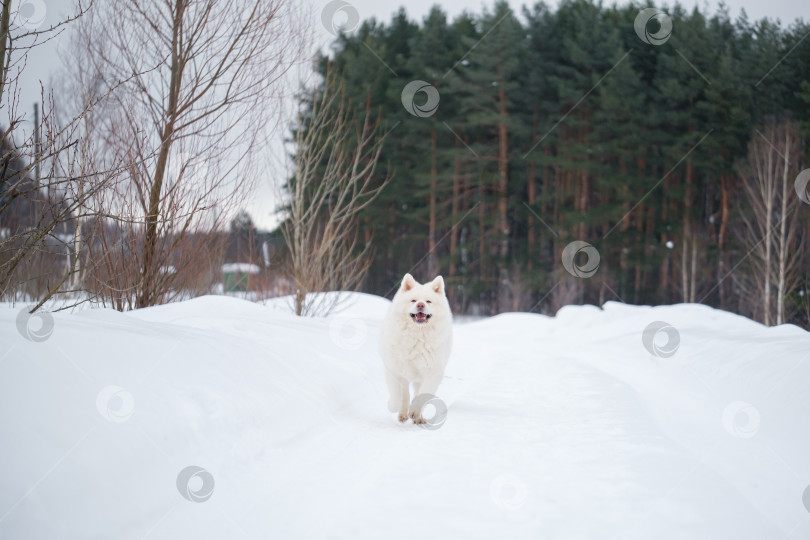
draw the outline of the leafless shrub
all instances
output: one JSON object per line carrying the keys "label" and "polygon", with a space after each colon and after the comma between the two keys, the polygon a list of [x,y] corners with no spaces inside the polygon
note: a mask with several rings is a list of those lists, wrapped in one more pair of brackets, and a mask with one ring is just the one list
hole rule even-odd
{"label": "leafless shrub", "polygon": [[357,222],[358,214],[371,203],[392,178],[376,173],[376,168],[384,140],[379,131],[379,117],[374,121],[367,106],[362,123],[354,119],[343,93],[343,86],[335,72],[329,71],[322,91],[315,91],[309,104],[301,106],[295,127],[295,169],[286,187],[287,202],[286,217],[281,229],[290,255],[291,276],[295,286],[294,309],[297,315],[326,315],[340,302],[340,294],[320,294],[332,291],[354,291],[360,286],[370,263],[371,245],[359,237]]}
{"label": "leafless shrub", "polygon": [[[7,126],[0,134],[0,296],[11,299],[37,300],[39,306],[53,295],[68,290],[74,268],[72,248],[76,219],[88,197],[103,184],[105,178],[96,172],[75,171],[76,151],[82,119],[93,102],[79,109],[71,117],[57,119],[52,95],[41,92],[42,110],[41,119],[37,108],[32,123],[20,106],[21,94],[19,84],[30,50],[54,38],[85,16],[92,4],[79,2],[73,14],[46,28],[29,28],[22,16],[13,9],[12,2],[4,1],[0,8],[0,111]],[[77,190],[77,184],[90,183],[88,190]]]}
{"label": "leafless shrub", "polygon": [[89,205],[104,218],[87,241],[87,254],[95,263],[86,270],[87,284],[107,303],[121,309],[159,304],[199,290],[205,292],[220,278],[218,271],[200,270],[210,263],[221,264],[220,234],[261,173],[259,157],[278,120],[283,89],[279,82],[300,57],[306,41],[298,4],[290,0],[204,0],[146,1],[112,0],[102,3],[79,26],[71,48],[86,73],[75,75],[78,86],[87,89],[126,80],[104,103],[105,113],[88,131],[99,163],[120,165],[123,172],[114,185],[96,193]]}

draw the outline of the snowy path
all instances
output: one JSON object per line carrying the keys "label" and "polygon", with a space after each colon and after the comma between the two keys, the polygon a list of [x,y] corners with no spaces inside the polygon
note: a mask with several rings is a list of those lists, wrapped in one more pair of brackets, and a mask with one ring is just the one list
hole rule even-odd
{"label": "snowy path", "polygon": [[[376,352],[378,323],[387,302],[359,294],[357,302],[338,317],[300,321],[280,310],[216,296],[127,314],[98,310],[55,316],[53,336],[40,344],[21,339],[14,322],[19,309],[0,308],[0,538],[282,538],[364,538],[733,539],[797,539],[810,537],[810,513],[801,498],[810,481],[810,392],[810,335],[794,327],[767,329],[737,316],[694,305],[648,308],[609,303],[604,310],[586,306],[566,308],[555,318],[516,313],[456,326],[454,353],[439,394],[449,408],[446,424],[434,431],[397,423],[385,409],[385,389]],[[641,343],[645,326],[661,319],[679,331],[680,347],[669,359],[652,356]],[[213,495],[197,505],[178,492],[178,473],[192,464],[204,468],[214,480]],[[200,476],[190,481],[192,491],[208,487]]]}

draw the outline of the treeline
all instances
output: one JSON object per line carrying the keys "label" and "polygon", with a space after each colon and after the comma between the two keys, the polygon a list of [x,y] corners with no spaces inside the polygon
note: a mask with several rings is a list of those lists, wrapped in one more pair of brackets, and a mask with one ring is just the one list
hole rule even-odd
{"label": "treeline", "polygon": [[[710,15],[678,5],[664,9],[672,22],[671,36],[660,16],[634,29],[641,7],[610,7],[579,0],[562,2],[554,12],[541,2],[516,14],[502,1],[480,15],[463,14],[451,22],[438,6],[419,24],[400,10],[387,25],[371,19],[334,41],[332,54],[317,66],[322,75],[332,68],[344,75],[346,98],[362,118],[365,110],[377,111],[387,136],[381,160],[380,180],[392,172],[394,180],[363,213],[359,226],[376,251],[365,284],[365,291],[386,295],[407,270],[424,279],[443,273],[455,311],[488,314],[510,310],[549,312],[569,303],[602,303],[609,300],[648,304],[700,302],[763,319],[761,297],[752,293],[751,281],[760,279],[755,260],[764,245],[746,239],[744,222],[754,214],[744,186],[752,147],[766,143],[784,155],[767,133],[783,133],[767,126],[793,125],[795,156],[785,162],[792,180],[807,165],[810,97],[810,25],[799,21],[785,27],[768,20],[732,19],[726,10]],[[788,217],[797,231],[781,252],[793,257],[794,278],[784,300],[787,321],[808,326],[808,258],[804,258],[810,210],[795,197],[790,215],[768,214],[774,226]],[[591,277],[574,277],[562,267],[561,253],[573,240],[586,242],[598,250],[600,266]],[[429,83],[436,95],[417,90],[410,112],[407,108],[413,80]],[[586,266],[586,255],[579,254],[572,265]]]}

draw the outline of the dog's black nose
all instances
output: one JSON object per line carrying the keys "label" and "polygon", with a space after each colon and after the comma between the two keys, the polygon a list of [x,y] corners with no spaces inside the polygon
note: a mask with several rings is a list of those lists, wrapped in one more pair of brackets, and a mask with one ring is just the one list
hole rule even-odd
{"label": "dog's black nose", "polygon": [[418,302],[416,307],[418,308],[416,309],[421,311],[425,309],[425,304],[422,302]]}

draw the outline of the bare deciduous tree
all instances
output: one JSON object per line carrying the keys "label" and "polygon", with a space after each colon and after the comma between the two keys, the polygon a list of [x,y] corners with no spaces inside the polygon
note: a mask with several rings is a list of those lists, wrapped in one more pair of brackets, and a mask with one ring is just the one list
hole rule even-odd
{"label": "bare deciduous tree", "polygon": [[94,203],[97,209],[118,224],[98,229],[113,236],[101,242],[111,250],[101,252],[107,268],[98,283],[111,278],[107,290],[113,305],[143,307],[171,300],[182,290],[196,287],[201,274],[198,262],[210,259],[210,239],[217,238],[260,174],[258,157],[266,145],[266,138],[277,122],[282,97],[280,81],[299,58],[306,41],[298,4],[291,0],[143,0],[111,0],[102,4],[79,28],[77,50],[85,51],[86,69],[103,81],[130,80],[111,96],[108,120],[94,127],[101,151],[122,161],[126,171],[115,189],[105,191]]}
{"label": "bare deciduous tree", "polygon": [[392,178],[375,173],[384,139],[379,132],[379,118],[373,122],[368,107],[361,122],[353,117],[343,93],[343,85],[334,71],[329,71],[322,89],[314,91],[308,104],[302,104],[295,127],[295,143],[294,172],[286,187],[287,214],[281,228],[290,255],[291,273],[295,287],[294,308],[296,314],[311,316],[328,314],[340,301],[340,291],[354,291],[360,286],[370,263],[370,244],[360,239],[357,223],[358,214],[372,202]]}
{"label": "bare deciduous tree", "polygon": [[799,171],[800,151],[798,129],[792,121],[770,121],[762,132],[757,131],[749,143],[747,161],[739,166],[749,210],[742,213],[744,227],[743,236],[744,244],[750,254],[750,272],[738,280],[747,298],[751,300],[751,309],[755,317],[761,318],[765,325],[782,324],[786,319],[785,297],[798,285],[803,254],[801,237],[802,233],[797,212],[800,202],[793,192],[793,180]]}
{"label": "bare deciduous tree", "polygon": [[[57,291],[65,292],[64,287],[70,283],[72,254],[70,246],[76,217],[87,197],[103,183],[93,174],[74,173],[71,169],[76,157],[75,151],[79,127],[92,102],[78,110],[69,118],[57,119],[52,96],[41,91],[42,109],[41,119],[36,112],[32,123],[22,108],[19,83],[30,51],[55,37],[86,14],[91,4],[79,2],[73,14],[45,28],[34,25],[15,9],[22,4],[4,0],[0,4],[0,108],[7,126],[0,135],[0,296],[16,299],[37,300],[37,308]],[[91,179],[94,186],[88,192],[76,192],[76,182]]]}

